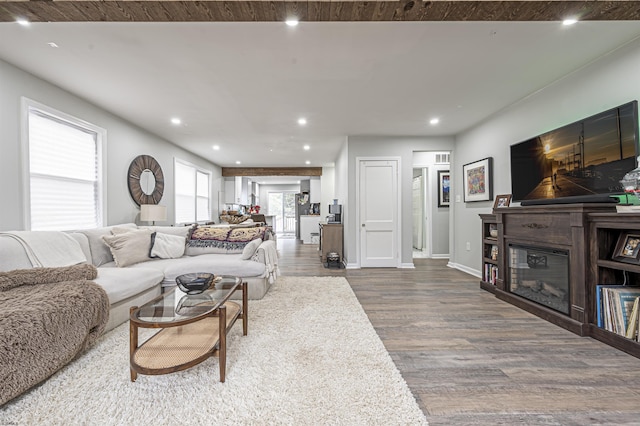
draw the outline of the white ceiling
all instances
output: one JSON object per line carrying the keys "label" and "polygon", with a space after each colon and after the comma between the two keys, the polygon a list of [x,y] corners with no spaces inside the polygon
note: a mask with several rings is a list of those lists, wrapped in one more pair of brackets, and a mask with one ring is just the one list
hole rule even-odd
{"label": "white ceiling", "polygon": [[[454,135],[482,121],[498,111],[640,35],[640,23],[636,21],[582,22],[568,28],[557,22],[423,22],[302,23],[293,28],[280,23],[44,23],[23,27],[13,23],[0,23],[0,42],[0,57],[221,166],[234,167],[239,159],[245,167],[278,166],[319,166],[334,163],[340,146],[348,135]],[[168,120],[175,115],[184,123],[176,128]],[[302,128],[296,123],[299,116],[308,118],[308,125]],[[428,120],[439,116],[441,124],[430,127]],[[304,144],[312,146],[310,151],[303,151]],[[54,41],[59,48],[47,46]],[[214,152],[214,143],[222,148]]]}

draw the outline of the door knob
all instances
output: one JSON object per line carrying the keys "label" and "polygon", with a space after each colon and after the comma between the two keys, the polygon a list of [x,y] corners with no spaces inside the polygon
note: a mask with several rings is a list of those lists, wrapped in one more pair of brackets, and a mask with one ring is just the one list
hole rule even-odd
{"label": "door knob", "polygon": [[365,226],[364,222],[361,226],[364,227],[365,227]]}

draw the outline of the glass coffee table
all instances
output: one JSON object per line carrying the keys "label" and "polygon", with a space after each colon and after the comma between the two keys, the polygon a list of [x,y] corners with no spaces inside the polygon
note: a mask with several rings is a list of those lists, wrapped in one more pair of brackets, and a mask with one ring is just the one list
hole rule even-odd
{"label": "glass coffee table", "polygon": [[[138,374],[153,375],[166,374],[183,370],[199,364],[214,354],[219,357],[220,381],[225,382],[226,356],[226,336],[238,318],[242,319],[243,327],[243,335],[247,335],[248,320],[247,283],[238,277],[222,276],[216,280],[211,288],[197,295],[188,295],[177,288],[164,293],[142,306],[130,308],[130,357],[131,381],[135,381]],[[138,328],[158,328],[162,329],[139,346],[138,335]],[[242,291],[242,304],[229,300],[236,291]]]}

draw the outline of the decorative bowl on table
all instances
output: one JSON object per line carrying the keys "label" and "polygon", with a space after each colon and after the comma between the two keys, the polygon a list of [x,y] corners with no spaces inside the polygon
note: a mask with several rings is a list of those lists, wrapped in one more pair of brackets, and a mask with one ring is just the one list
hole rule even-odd
{"label": "decorative bowl on table", "polygon": [[210,287],[214,280],[214,274],[208,273],[191,273],[182,275],[176,277],[176,282],[180,290],[190,295],[197,294],[201,293],[206,290]]}

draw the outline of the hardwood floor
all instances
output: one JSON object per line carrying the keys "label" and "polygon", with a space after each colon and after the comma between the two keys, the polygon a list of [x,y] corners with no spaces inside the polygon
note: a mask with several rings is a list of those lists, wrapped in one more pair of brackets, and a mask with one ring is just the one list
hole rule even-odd
{"label": "hardwood floor", "polygon": [[580,337],[517,308],[480,289],[477,278],[446,266],[447,260],[414,259],[416,270],[377,268],[353,270],[323,268],[317,254],[317,245],[301,245],[297,240],[278,240],[281,273],[287,276],[342,276],[346,277],[374,327],[410,388],[431,425],[541,424],[546,425],[640,425],[640,360],[590,338]]}

